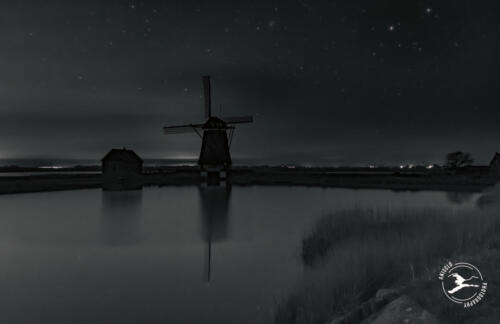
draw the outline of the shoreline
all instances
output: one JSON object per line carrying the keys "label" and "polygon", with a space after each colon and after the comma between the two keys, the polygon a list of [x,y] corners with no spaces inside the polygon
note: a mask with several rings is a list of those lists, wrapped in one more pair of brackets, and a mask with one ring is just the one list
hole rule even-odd
{"label": "shoreline", "polygon": [[[483,174],[459,174],[430,172],[426,173],[355,173],[337,173],[326,170],[292,170],[284,168],[260,168],[256,167],[233,170],[227,182],[237,186],[252,186],[256,185],[269,186],[302,186],[359,189],[381,189],[401,191],[418,191],[422,190],[433,191],[480,192],[487,188],[496,184],[500,177]],[[71,174],[56,174],[4,176],[0,177],[0,194],[6,194],[101,188],[103,184],[102,174],[88,174],[75,172]],[[172,168],[167,171],[143,174],[141,183],[145,186],[171,186],[200,185],[205,182],[196,168]]]}
{"label": "shoreline", "polygon": [[[485,280],[493,283],[498,282],[499,275],[497,270],[500,264],[499,252],[500,234],[494,233],[478,246],[473,248],[469,248],[463,253],[455,252],[447,258],[442,258],[433,262],[433,266],[416,278],[393,288],[382,288],[378,290],[376,295],[358,307],[329,321],[328,324],[336,324],[341,323],[345,324],[362,322],[366,324],[375,323],[382,323],[381,319],[391,318],[400,319],[411,317],[403,308],[390,308],[390,301],[402,298],[408,298],[414,309],[419,309],[418,316],[413,319],[420,323],[476,323],[478,319],[485,323],[497,322],[498,304],[498,296],[493,296],[491,291],[487,291],[483,299],[471,307],[465,307],[461,305],[457,305],[444,298],[438,280],[438,275],[443,265],[447,262],[458,260],[462,262],[470,262],[477,266],[486,274]],[[423,314],[428,318],[425,322],[422,318]]]}

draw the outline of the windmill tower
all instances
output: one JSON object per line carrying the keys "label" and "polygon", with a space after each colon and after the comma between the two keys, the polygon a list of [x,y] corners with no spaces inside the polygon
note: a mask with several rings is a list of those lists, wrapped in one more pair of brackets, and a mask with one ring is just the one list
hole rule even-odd
{"label": "windmill tower", "polygon": [[163,128],[165,134],[172,134],[189,133],[194,132],[199,135],[202,140],[202,144],[198,161],[202,175],[206,175],[208,185],[218,185],[221,179],[225,179],[232,162],[230,154],[230,148],[235,128],[234,124],[253,123],[253,116],[229,117],[220,117],[212,116],[211,105],[211,88],[209,76],[203,76],[204,95],[205,107],[205,123],[168,126]]}

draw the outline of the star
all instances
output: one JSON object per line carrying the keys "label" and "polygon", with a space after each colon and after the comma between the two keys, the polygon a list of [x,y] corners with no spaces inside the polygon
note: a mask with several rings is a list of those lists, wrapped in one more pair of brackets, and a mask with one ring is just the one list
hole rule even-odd
{"label": "star", "polygon": [[393,31],[395,30],[395,26],[393,25],[389,25],[388,30],[392,32]]}

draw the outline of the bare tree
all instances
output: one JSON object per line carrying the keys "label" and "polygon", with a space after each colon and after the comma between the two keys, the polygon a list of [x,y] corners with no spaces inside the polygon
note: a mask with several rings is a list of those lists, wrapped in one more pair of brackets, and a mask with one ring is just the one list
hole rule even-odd
{"label": "bare tree", "polygon": [[452,152],[447,154],[446,157],[446,165],[445,165],[447,168],[455,170],[463,167],[471,165],[473,162],[473,160],[470,153],[466,153],[459,151],[455,151],[457,152]]}

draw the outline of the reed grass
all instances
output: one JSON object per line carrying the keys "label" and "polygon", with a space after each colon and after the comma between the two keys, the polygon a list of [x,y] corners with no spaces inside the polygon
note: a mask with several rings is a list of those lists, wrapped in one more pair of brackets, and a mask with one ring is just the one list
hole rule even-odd
{"label": "reed grass", "polygon": [[470,211],[455,211],[451,209],[436,210],[426,209],[417,210],[409,209],[392,210],[388,209],[352,209],[324,215],[303,239],[301,256],[304,264],[304,278],[293,294],[281,300],[276,307],[275,323],[325,324],[328,319],[345,312],[373,296],[378,289],[406,283],[429,271],[436,261],[448,257],[457,251],[461,251],[484,243],[487,238],[500,229],[497,213],[476,210]]}

